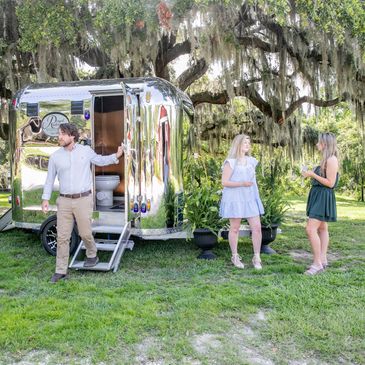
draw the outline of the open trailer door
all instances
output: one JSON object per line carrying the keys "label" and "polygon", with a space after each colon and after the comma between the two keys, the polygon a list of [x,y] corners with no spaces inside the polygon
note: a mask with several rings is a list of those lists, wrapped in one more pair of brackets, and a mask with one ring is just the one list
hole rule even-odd
{"label": "open trailer door", "polygon": [[[98,251],[109,253],[102,256],[103,260],[96,265],[90,268],[84,266],[84,253],[86,248],[83,242],[81,241],[68,267],[79,270],[110,271],[110,270],[117,271],[122,257],[126,249],[132,250],[134,245],[133,241],[129,240],[131,233],[131,222],[128,216],[129,206],[127,196],[127,191],[128,181],[126,169],[129,159],[129,152],[127,132],[128,125],[126,116],[129,112],[126,108],[126,92],[122,82],[122,88],[114,90],[92,90],[92,103],[93,107],[92,120],[92,146],[97,153],[107,154],[97,150],[98,146],[98,140],[103,141],[103,146],[106,147],[110,140],[114,140],[116,135],[119,135],[118,131],[114,130],[114,135],[110,135],[118,124],[122,130],[117,145],[111,146],[115,149],[124,142],[127,146],[124,156],[124,170],[121,174],[121,182],[124,182],[124,209],[114,205],[115,202],[109,207],[95,205],[96,209],[96,216],[92,226],[92,230],[95,236],[95,242]],[[110,171],[105,171],[105,176],[101,170],[98,176],[106,177],[110,176]],[[120,117],[116,117],[119,109],[115,106],[119,102],[120,97]],[[96,191],[96,200],[100,200],[97,195],[101,192]],[[121,168],[120,164],[115,166]]]}

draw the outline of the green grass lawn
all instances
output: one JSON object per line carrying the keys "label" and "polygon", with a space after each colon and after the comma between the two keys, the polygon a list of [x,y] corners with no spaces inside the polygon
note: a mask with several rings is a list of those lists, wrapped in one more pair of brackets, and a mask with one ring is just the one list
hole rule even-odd
{"label": "green grass lawn", "polygon": [[365,364],[365,227],[365,205],[346,198],[338,198],[339,222],[331,224],[330,268],[322,275],[307,277],[302,274],[311,257],[305,233],[304,199],[295,199],[287,221],[273,246],[280,254],[263,257],[264,269],[260,272],[254,271],[250,264],[252,249],[248,239],[241,239],[239,250],[246,265],[244,270],[235,269],[230,263],[230,255],[227,241],[221,241],[215,251],[218,257],[216,261],[202,261],[195,258],[199,253],[194,244],[180,241],[137,243],[134,250],[125,252],[118,273],[71,272],[71,280],[51,285],[49,280],[54,270],[55,259],[44,252],[36,235],[17,230],[0,233],[0,364],[23,362],[39,364],[205,364]]}

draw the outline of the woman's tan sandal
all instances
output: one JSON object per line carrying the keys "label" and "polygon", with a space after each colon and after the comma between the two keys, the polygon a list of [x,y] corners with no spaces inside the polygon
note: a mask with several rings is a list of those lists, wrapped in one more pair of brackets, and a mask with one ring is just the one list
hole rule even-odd
{"label": "woman's tan sandal", "polygon": [[242,263],[241,258],[238,254],[233,254],[231,260],[233,264],[235,267],[243,269],[244,268],[244,264]]}
{"label": "woman's tan sandal", "polygon": [[262,268],[261,259],[259,257],[255,256],[254,256],[252,260],[253,267],[257,270],[261,270]]}
{"label": "woman's tan sandal", "polygon": [[311,276],[319,274],[323,272],[324,270],[322,266],[320,267],[314,266],[316,265],[311,265],[308,270],[303,273],[306,275],[307,275]]}

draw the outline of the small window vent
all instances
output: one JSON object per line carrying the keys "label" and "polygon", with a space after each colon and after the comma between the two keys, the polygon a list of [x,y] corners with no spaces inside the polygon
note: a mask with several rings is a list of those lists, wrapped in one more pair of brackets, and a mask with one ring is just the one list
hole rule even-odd
{"label": "small window vent", "polygon": [[38,103],[27,103],[27,107],[26,112],[27,116],[31,117],[35,117],[38,116],[38,111],[39,113],[38,107]]}
{"label": "small window vent", "polygon": [[84,109],[83,102],[84,101],[71,101],[71,115],[82,115],[84,112],[83,107]]}

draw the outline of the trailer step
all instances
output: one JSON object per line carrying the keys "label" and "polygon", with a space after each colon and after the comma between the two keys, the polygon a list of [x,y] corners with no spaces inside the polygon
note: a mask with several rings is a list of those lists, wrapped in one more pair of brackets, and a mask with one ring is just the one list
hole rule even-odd
{"label": "trailer step", "polygon": [[[96,243],[96,247],[98,251],[108,251],[113,252],[115,249],[117,245],[118,244],[108,243],[102,243],[100,244]],[[86,250],[86,248],[84,244],[82,247],[83,250]]]}
{"label": "trailer step", "polygon": [[123,230],[123,227],[118,225],[98,225],[92,227],[92,232],[95,233],[102,233],[117,234],[121,234]]}
{"label": "trailer step", "polygon": [[109,271],[109,263],[107,262],[100,262],[94,266],[92,267],[84,267],[84,261],[75,261],[72,266],[73,269],[79,270],[83,270],[102,271]]}
{"label": "trailer step", "polygon": [[[108,243],[96,243],[97,250],[100,251],[108,251],[113,252],[115,249],[117,245],[118,240],[109,240],[112,242],[108,242],[108,240],[105,240],[103,241]],[[133,249],[134,243],[133,241],[129,240],[127,241],[129,242],[124,242],[124,244],[127,244],[127,248],[131,250]],[[82,250],[86,250],[86,248],[84,244],[83,244],[81,248]]]}
{"label": "trailer step", "polygon": [[[126,249],[132,250],[134,246],[134,241],[129,240],[131,229],[131,222],[125,224],[118,239],[119,240],[115,240],[105,239],[99,238],[95,240],[96,246],[98,251],[110,252],[111,254],[109,260],[105,262],[100,262],[96,265],[92,267],[84,267],[84,261],[79,259],[80,253],[86,249],[83,241],[81,241],[70,263],[69,268],[79,270],[107,271],[113,270],[114,273],[118,270],[121,258],[124,253]],[[104,231],[103,229],[100,233],[110,233],[115,234],[115,231],[110,232],[110,230]]]}

